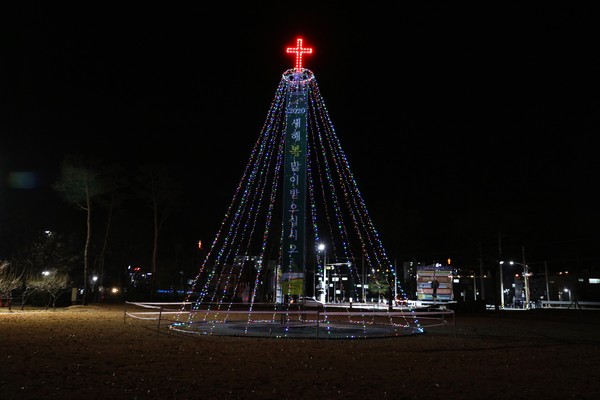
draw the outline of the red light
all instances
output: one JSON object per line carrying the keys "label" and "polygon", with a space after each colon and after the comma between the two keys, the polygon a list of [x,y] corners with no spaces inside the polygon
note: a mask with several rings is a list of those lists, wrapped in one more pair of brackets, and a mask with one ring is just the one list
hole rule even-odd
{"label": "red light", "polygon": [[295,54],[296,56],[295,65],[295,69],[302,69],[302,60],[303,54],[312,54],[313,48],[303,48],[303,38],[297,38],[296,47],[289,47],[286,49],[286,53],[291,54]]}

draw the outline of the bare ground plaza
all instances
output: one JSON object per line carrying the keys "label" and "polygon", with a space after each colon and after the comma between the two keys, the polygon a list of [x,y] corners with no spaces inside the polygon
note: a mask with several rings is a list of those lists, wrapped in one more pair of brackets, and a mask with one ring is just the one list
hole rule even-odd
{"label": "bare ground plaza", "polygon": [[351,340],[258,338],[168,333],[168,329],[156,330],[156,322],[125,317],[123,305],[100,305],[63,307],[57,310],[0,308],[0,356],[3,362],[0,377],[0,400],[41,399],[400,399],[600,399],[600,312],[593,310],[566,310],[540,309],[525,311],[487,311],[483,313],[457,313],[452,324],[426,329],[425,333],[400,337]]}

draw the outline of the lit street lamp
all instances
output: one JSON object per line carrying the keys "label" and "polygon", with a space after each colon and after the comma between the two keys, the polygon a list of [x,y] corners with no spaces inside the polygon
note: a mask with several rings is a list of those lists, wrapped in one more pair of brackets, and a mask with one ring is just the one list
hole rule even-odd
{"label": "lit street lamp", "polygon": [[530,306],[530,300],[529,279],[529,274],[528,265],[512,261],[509,262],[510,265],[519,265],[523,267],[523,282],[525,294],[525,303],[524,308],[529,310]]}
{"label": "lit street lamp", "polygon": [[[327,265],[326,254],[326,248],[325,244],[322,243],[318,245],[318,250],[323,253],[323,265],[322,267],[323,271],[322,282],[321,280],[320,301],[324,303],[325,303],[326,297],[326,269]],[[327,291],[328,293],[328,289],[327,287]]]}
{"label": "lit street lamp", "polygon": [[568,294],[568,300],[570,303],[571,299],[571,292],[569,288],[564,288],[563,291]]}
{"label": "lit street lamp", "polygon": [[97,301],[96,287],[98,281],[98,277],[99,276],[95,275],[91,277],[92,285],[92,299],[95,301]]}
{"label": "lit street lamp", "polygon": [[499,269],[500,275],[499,273],[500,286],[501,304],[501,308],[504,308],[505,305],[504,300],[504,294],[503,275],[503,267],[504,261],[499,261]]}

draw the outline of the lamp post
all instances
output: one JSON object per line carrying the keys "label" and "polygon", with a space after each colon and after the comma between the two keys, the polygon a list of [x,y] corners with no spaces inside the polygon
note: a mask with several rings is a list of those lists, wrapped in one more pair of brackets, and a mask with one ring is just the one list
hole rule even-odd
{"label": "lamp post", "polygon": [[92,299],[94,302],[97,301],[96,294],[96,286],[98,281],[98,277],[97,275],[93,275],[91,279],[92,287],[92,294],[91,292]]}
{"label": "lamp post", "polygon": [[361,260],[362,280],[361,285],[362,283],[362,302],[366,304],[366,289],[368,286],[366,277],[367,277],[364,260],[364,255],[363,253]]}
{"label": "lamp post", "polygon": [[525,300],[526,302],[525,309],[530,309],[530,298],[529,277],[529,271],[528,266],[529,265],[525,264],[523,265],[524,269],[524,276],[525,296]]}
{"label": "lamp post", "polygon": [[323,272],[322,281],[321,281],[320,300],[321,302],[325,303],[326,299],[326,269],[327,265],[326,256],[326,248],[325,244],[322,243],[318,245],[318,250],[323,253],[323,267],[322,265]]}
{"label": "lamp post", "polygon": [[499,273],[500,287],[501,303],[500,305],[502,309],[503,309],[505,305],[504,302],[504,294],[503,275],[503,267],[504,261],[499,261]]}
{"label": "lamp post", "polygon": [[525,296],[525,302],[524,309],[529,309],[530,307],[530,300],[529,279],[529,274],[528,265],[512,261],[509,262],[510,265],[519,265],[523,267],[523,281]]}

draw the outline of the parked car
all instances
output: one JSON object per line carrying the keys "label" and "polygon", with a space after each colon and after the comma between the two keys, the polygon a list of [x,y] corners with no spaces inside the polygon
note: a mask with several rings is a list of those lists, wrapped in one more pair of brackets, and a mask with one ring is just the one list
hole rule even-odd
{"label": "parked car", "polygon": [[301,297],[298,299],[298,303],[302,305],[303,307],[308,308],[316,308],[320,309],[324,308],[324,304],[313,297]]}

